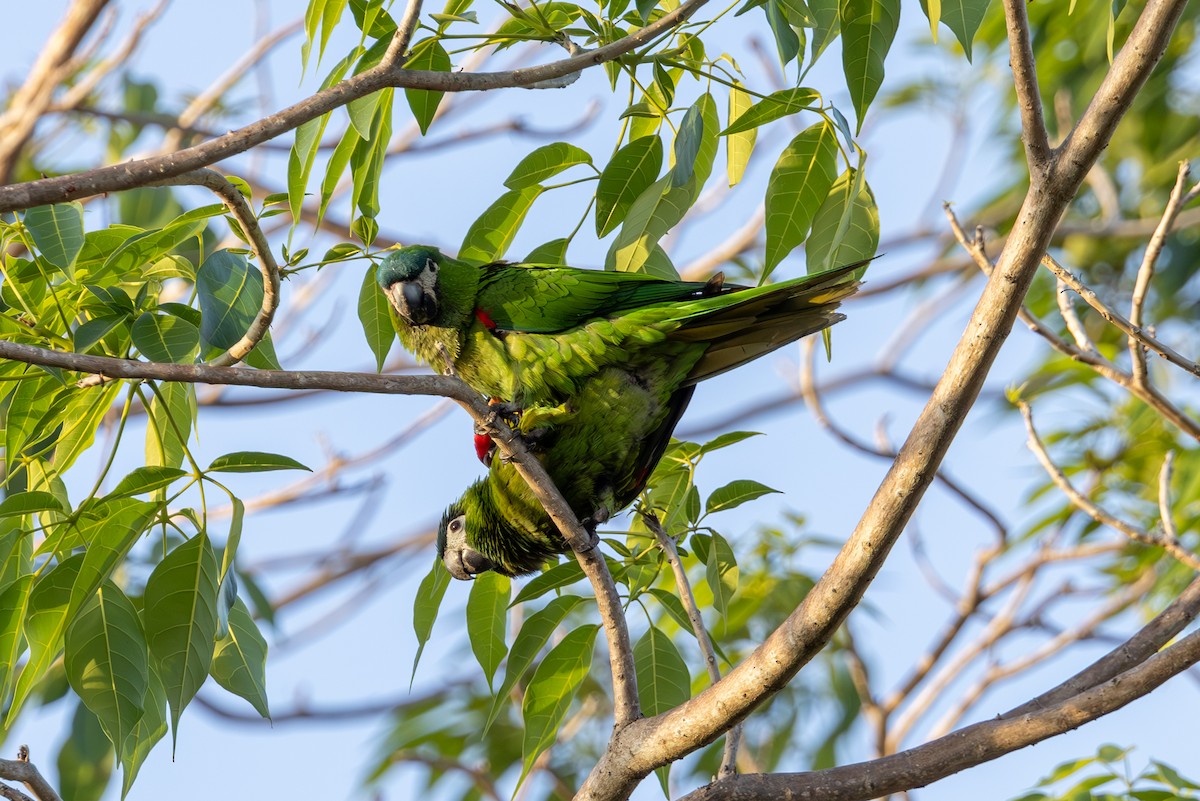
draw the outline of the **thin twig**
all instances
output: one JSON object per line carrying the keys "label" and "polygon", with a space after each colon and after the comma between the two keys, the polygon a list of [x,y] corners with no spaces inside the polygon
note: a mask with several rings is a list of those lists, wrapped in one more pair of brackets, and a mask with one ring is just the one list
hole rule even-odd
{"label": "thin twig", "polygon": [[1050,478],[1068,498],[1074,506],[1097,522],[1108,526],[1130,538],[1151,546],[1161,547],[1176,559],[1194,570],[1200,571],[1200,558],[1183,547],[1177,540],[1156,536],[1107,512],[1075,489],[1063,472],[1051,459],[1035,429],[1029,405],[1020,401],[1018,405],[1025,421],[1029,439],[1028,444]]}
{"label": "thin twig", "polygon": [[1027,13],[1023,0],[1004,0],[1005,17],[1014,87],[1021,119],[1022,139],[1025,145],[1026,157],[1033,183],[1039,184],[1050,162],[1051,155],[1038,82]]}
{"label": "thin twig", "polygon": [[[712,683],[716,683],[721,677],[716,654],[706,629],[674,540],[664,531],[656,515],[651,512],[642,512],[641,516],[646,526],[655,536],[658,546],[663,552],[674,576],[679,596],[692,628]],[[718,776],[722,777],[736,773],[737,759],[743,728],[739,725],[732,728],[726,735],[724,751]]]}

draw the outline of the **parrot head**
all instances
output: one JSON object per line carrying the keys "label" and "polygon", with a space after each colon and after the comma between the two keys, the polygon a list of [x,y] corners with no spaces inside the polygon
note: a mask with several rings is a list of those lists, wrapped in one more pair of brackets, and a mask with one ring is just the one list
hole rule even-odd
{"label": "parrot head", "polygon": [[468,515],[464,502],[468,500],[470,493],[462,499],[451,505],[444,514],[439,527],[437,542],[438,554],[444,565],[454,578],[461,580],[471,580],[477,575],[497,568],[496,564],[468,544]]}
{"label": "parrot head", "polygon": [[398,249],[384,258],[377,267],[376,274],[377,281],[398,313],[408,323],[414,325],[426,325],[437,317],[439,310],[439,298],[438,273],[444,259],[443,254],[434,247],[415,245]]}

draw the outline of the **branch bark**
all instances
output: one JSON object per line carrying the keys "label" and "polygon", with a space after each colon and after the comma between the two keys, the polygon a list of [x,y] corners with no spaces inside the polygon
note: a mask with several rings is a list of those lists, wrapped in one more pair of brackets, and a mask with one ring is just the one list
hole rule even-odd
{"label": "branch bark", "polygon": [[15,760],[0,759],[0,779],[22,782],[39,801],[62,801],[61,797],[42,775],[35,765],[26,758]]}

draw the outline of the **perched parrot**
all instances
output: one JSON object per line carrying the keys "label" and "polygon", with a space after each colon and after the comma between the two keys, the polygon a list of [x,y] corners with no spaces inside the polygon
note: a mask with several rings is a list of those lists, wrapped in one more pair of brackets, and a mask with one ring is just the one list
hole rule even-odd
{"label": "perched parrot", "polygon": [[[668,361],[634,373],[610,366],[584,380],[579,391],[567,402],[571,410],[553,425],[538,429],[536,453],[575,514],[590,529],[633,502],[643,488],[669,442],[671,433],[691,398],[695,386],[680,387],[688,369]],[[569,546],[515,467],[502,458],[493,458],[488,475],[472,484],[445,512],[438,531],[438,554],[452,576],[465,580],[490,569],[512,577],[536,571],[552,556],[569,550]]]}
{"label": "perched parrot", "polygon": [[[679,386],[689,386],[735,367],[843,319],[834,309],[859,286],[854,274],[866,261],[762,287],[726,286],[720,273],[708,282],[673,281],[635,273],[497,263],[477,267],[449,257],[429,246],[408,246],[389,254],[377,267],[376,279],[400,317],[399,334],[403,346],[441,372],[448,357],[456,374],[477,391],[521,409],[557,407],[580,391],[584,382],[610,365],[635,374],[645,366],[669,360],[685,362],[688,370]],[[523,432],[546,422],[536,413],[522,418]]]}

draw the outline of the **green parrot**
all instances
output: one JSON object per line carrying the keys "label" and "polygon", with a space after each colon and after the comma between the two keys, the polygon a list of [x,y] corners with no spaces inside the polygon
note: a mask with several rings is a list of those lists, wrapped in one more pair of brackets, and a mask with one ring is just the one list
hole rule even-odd
{"label": "green parrot", "polygon": [[[551,426],[539,427],[535,452],[573,511],[589,530],[632,502],[639,495],[670,440],[671,433],[694,393],[695,385],[680,387],[688,369],[666,360],[635,374],[615,367],[607,367],[582,382],[580,390],[569,401],[572,413]],[[502,458],[493,458],[488,475],[472,484],[445,512],[438,531],[438,554],[453,577],[464,580],[491,569],[510,577],[535,572],[552,556],[569,550],[569,546],[515,467]]]}
{"label": "green parrot", "polygon": [[[634,373],[665,360],[686,362],[688,370],[679,386],[691,386],[844,319],[834,312],[839,302],[858,288],[855,273],[867,261],[762,287],[725,286],[721,273],[705,283],[661,279],[643,274],[502,263],[475,266],[450,258],[431,246],[408,246],[392,252],[378,264],[376,279],[400,317],[398,333],[404,347],[441,372],[448,358],[458,376],[482,394],[522,409],[560,410],[563,403],[579,393],[585,381],[607,367],[614,366]],[[538,413],[521,417],[522,432],[548,421]]]}

